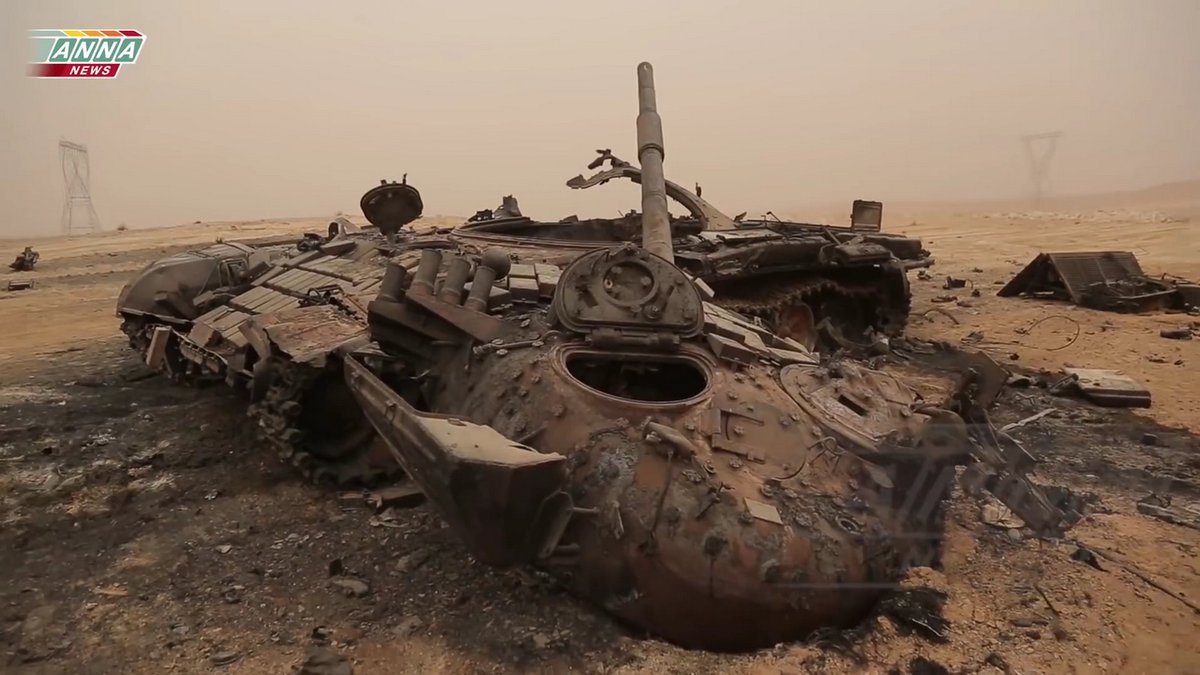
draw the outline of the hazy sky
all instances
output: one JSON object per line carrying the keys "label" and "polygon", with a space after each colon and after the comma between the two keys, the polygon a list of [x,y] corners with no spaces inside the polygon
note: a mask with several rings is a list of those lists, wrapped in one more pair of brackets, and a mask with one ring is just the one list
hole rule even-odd
{"label": "hazy sky", "polygon": [[[885,200],[1008,197],[1028,190],[1020,134],[1064,130],[1053,168],[1054,190],[1068,192],[1133,188],[1200,176],[1200,7],[1198,0],[1009,0],[997,2],[741,0],[737,2],[640,0],[491,2],[333,1],[1,0],[0,25],[0,236],[56,231],[63,202],[57,146],[60,135],[90,146],[94,202],[105,227],[167,225],[200,220],[357,212],[357,197],[380,178],[407,174],[425,196],[426,214],[470,214],[513,192],[529,216],[608,215],[637,206],[635,189],[606,186],[579,194],[563,187],[602,146],[635,161],[636,65],[642,59],[654,63],[665,131],[667,176],[687,186],[699,180],[707,197],[726,212],[780,210],[860,196]],[[148,36],[139,60],[111,81],[41,80],[26,77],[29,49],[26,30],[37,28],[137,29]]]}

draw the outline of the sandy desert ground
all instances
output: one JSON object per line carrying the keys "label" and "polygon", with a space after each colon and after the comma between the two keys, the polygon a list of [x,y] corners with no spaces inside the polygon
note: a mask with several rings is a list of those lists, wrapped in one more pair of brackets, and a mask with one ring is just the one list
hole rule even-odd
{"label": "sandy desert ground", "polygon": [[[430,672],[857,672],[886,673],[1200,672],[1200,614],[1116,564],[1100,560],[1100,570],[1071,559],[1074,543],[1041,541],[982,524],[975,499],[957,494],[950,506],[942,568],[916,570],[908,582],[946,592],[945,628],[930,636],[885,616],[870,619],[857,629],[747,655],[688,652],[637,634],[563,593],[536,572],[489,569],[472,560],[427,505],[380,517],[357,500],[304,485],[259,446],[244,421],[242,402],[231,391],[179,388],[148,374],[123,344],[113,306],[122,283],[157,256],[213,242],[319,229],[325,219],[194,225],[66,238],[0,241],[3,263],[29,243],[43,256],[34,273],[0,275],[0,280],[31,277],[35,289],[0,296],[0,670],[23,673],[290,672],[316,644],[345,658],[357,673]],[[1052,406],[1057,412],[1013,433],[1043,459],[1037,480],[1070,488],[1089,499],[1089,515],[1070,533],[1073,539],[1112,552],[1194,603],[1200,600],[1200,531],[1140,516],[1135,501],[1150,492],[1170,493],[1178,504],[1200,502],[1200,340],[1162,340],[1158,331],[1198,321],[1184,314],[1120,315],[1031,300],[996,298],[995,291],[1040,250],[1134,250],[1147,271],[1200,280],[1200,211],[1170,200],[1143,202],[1057,207],[1051,212],[984,207],[888,211],[885,228],[921,237],[937,259],[928,282],[912,277],[915,300],[909,335],[959,345],[971,333],[983,333],[978,347],[1010,367],[1053,372],[1066,365],[1121,369],[1153,392],[1153,407],[1136,413],[1102,409],[1035,389],[1007,391],[994,415],[1003,424]],[[353,571],[368,587],[350,598],[328,583],[331,563]],[[943,290],[946,275],[969,279],[967,289]],[[1148,432],[1159,437],[1153,447],[1139,441]],[[963,302],[932,303],[946,293]]]}

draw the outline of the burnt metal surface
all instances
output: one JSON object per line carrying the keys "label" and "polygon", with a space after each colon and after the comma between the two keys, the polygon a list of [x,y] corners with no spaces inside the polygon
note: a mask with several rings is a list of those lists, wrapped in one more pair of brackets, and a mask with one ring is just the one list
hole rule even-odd
{"label": "burnt metal surface", "polygon": [[1175,284],[1164,280],[1147,277],[1133,253],[1122,251],[1102,251],[1098,252],[1072,252],[1040,253],[996,294],[1001,297],[1024,295],[1069,301],[1080,306],[1119,312],[1135,312],[1162,309],[1181,302]]}
{"label": "burnt metal surface", "polygon": [[627,246],[591,252],[580,257],[564,270],[558,285],[562,287],[554,296],[553,309],[560,322],[567,328],[576,332],[590,334],[607,329],[624,334],[652,335],[657,334],[692,337],[698,334],[703,323],[703,312],[699,293],[680,270],[648,249]]}

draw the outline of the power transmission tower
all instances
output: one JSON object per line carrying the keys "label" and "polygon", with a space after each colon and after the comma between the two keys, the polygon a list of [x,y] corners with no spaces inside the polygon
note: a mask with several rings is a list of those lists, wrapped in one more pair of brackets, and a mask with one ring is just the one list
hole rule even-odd
{"label": "power transmission tower", "polygon": [[1061,131],[1054,132],[1026,135],[1021,138],[1029,168],[1033,191],[1033,198],[1040,201],[1046,193],[1049,183],[1049,167],[1056,150],[1058,140],[1062,135]]}
{"label": "power transmission tower", "polygon": [[83,145],[60,139],[59,151],[65,187],[65,197],[61,220],[62,233],[69,234],[101,230],[99,219],[92,203],[90,192],[90,171],[87,148]]}

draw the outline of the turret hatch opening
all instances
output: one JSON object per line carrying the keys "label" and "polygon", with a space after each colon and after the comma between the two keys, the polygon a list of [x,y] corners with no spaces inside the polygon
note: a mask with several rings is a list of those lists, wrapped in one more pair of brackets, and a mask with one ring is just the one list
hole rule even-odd
{"label": "turret hatch opening", "polygon": [[571,377],[584,386],[602,394],[624,400],[648,403],[674,403],[688,400],[703,394],[709,387],[709,371],[700,363],[688,357],[659,357],[644,355],[607,354],[592,352],[569,353],[565,358],[566,368]]}

